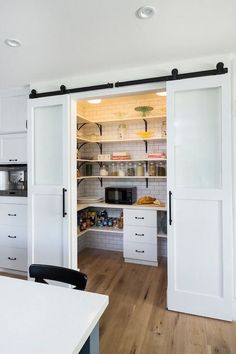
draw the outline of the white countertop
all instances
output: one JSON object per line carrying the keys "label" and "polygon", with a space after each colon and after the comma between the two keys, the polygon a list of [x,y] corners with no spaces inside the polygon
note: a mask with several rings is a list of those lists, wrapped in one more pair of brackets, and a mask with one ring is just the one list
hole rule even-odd
{"label": "white countertop", "polygon": [[98,203],[92,203],[88,204],[82,203],[77,203],[77,211],[79,211],[85,209],[89,207],[94,207],[105,208],[110,209],[108,208],[123,209],[135,209],[150,210],[163,211],[167,210],[166,207],[159,207],[154,205],[140,205],[134,204],[130,205],[124,204],[113,204],[102,202]]}
{"label": "white countertop", "polygon": [[79,352],[99,320],[108,305],[108,296],[60,287],[0,276],[0,353],[7,354],[70,354]]}
{"label": "white countertop", "polygon": [[26,197],[9,196],[0,196],[0,203],[13,204],[27,204],[27,202],[28,198]]}

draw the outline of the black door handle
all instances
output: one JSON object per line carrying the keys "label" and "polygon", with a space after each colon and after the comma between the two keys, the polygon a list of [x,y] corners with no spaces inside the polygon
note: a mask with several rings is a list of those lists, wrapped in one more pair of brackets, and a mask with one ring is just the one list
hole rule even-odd
{"label": "black door handle", "polygon": [[172,208],[171,210],[172,204],[171,206],[172,198],[172,193],[173,192],[169,191],[169,225],[173,224],[172,223]]}
{"label": "black door handle", "polygon": [[67,212],[65,210],[65,194],[67,191],[66,187],[65,189],[64,187],[62,191],[63,192],[63,196],[62,207],[63,210],[62,211],[63,219],[67,214]]}

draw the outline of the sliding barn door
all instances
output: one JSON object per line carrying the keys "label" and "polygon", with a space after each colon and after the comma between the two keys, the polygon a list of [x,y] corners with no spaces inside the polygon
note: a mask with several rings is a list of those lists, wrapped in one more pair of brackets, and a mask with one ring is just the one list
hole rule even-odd
{"label": "sliding barn door", "polygon": [[227,320],[232,320],[232,206],[231,199],[232,195],[231,184],[232,173],[231,168],[230,89],[228,75],[218,75],[220,76],[189,79],[171,82],[167,84],[168,114],[168,189],[169,193],[168,208],[169,225],[168,230],[168,309],[198,315]]}
{"label": "sliding barn door", "polygon": [[70,175],[71,171],[70,160],[70,103],[68,95],[34,99],[29,100],[28,145],[29,156],[28,171],[29,193],[29,263],[39,263],[56,265],[60,266],[71,267],[71,227],[70,223],[71,215],[70,190]]}

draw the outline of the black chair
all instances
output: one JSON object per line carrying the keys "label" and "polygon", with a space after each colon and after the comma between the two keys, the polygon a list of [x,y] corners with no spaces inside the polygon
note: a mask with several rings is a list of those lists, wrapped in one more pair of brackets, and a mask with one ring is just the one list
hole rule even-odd
{"label": "black chair", "polygon": [[44,284],[48,284],[45,279],[50,280],[56,281],[68,284],[75,286],[73,289],[81,290],[85,290],[86,285],[87,281],[87,275],[81,272],[75,270],[57,266],[50,265],[36,264],[32,264],[29,268],[29,274],[31,278],[35,278],[35,282],[44,283]]}

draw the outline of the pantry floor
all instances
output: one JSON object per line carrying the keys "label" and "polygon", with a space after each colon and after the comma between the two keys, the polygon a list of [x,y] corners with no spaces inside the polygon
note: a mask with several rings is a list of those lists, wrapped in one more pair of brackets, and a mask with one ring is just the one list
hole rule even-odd
{"label": "pantry floor", "polygon": [[162,258],[159,267],[153,267],[124,263],[122,253],[92,249],[84,249],[79,256],[79,268],[88,275],[88,284],[86,290],[109,295],[109,305],[100,322],[100,354],[201,354],[220,353],[224,354],[235,353],[236,343],[236,322],[231,323],[173,312],[166,310],[166,289],[167,283],[166,260]]}

